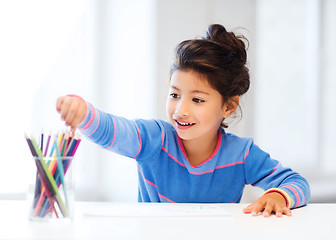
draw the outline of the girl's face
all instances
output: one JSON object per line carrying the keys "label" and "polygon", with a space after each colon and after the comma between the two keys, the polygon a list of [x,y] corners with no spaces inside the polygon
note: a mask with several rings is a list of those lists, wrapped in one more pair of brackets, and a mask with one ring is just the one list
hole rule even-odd
{"label": "girl's face", "polygon": [[170,121],[176,130],[182,140],[204,140],[213,138],[218,133],[218,129],[223,119],[228,117],[231,113],[228,109],[226,104],[223,105],[222,101],[222,97],[219,92],[210,86],[205,78],[191,70],[177,70],[172,74],[169,90],[169,96],[167,100],[166,110]]}

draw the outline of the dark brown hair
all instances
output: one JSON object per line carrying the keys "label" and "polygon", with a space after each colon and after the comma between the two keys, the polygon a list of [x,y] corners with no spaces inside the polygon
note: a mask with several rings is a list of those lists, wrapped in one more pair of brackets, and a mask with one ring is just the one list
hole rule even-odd
{"label": "dark brown hair", "polygon": [[[205,77],[210,85],[221,94],[224,103],[230,104],[233,96],[240,96],[247,92],[250,86],[249,71],[246,65],[247,56],[245,43],[243,42],[248,40],[243,36],[237,36],[232,32],[227,32],[223,25],[215,24],[209,26],[208,30],[204,38],[189,40],[184,41],[177,45],[175,52],[176,59],[171,68],[171,76],[175,70],[192,70],[200,74]],[[223,121],[222,126],[225,127],[229,127]]]}

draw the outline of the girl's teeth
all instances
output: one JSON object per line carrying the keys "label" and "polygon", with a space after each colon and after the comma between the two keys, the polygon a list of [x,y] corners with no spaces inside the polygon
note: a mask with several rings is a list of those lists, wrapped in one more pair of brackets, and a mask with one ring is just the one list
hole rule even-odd
{"label": "girl's teeth", "polygon": [[184,126],[188,126],[194,124],[192,123],[182,123],[178,121],[177,121],[180,125]]}

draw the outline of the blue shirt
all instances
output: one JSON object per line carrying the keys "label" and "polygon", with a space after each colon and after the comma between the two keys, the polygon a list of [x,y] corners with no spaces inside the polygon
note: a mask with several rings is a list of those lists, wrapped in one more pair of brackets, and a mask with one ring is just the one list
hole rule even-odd
{"label": "blue shirt", "polygon": [[138,202],[160,202],[235,203],[240,202],[245,185],[250,184],[257,186],[269,192],[274,190],[280,193],[286,198],[287,204],[290,208],[302,206],[308,203],[310,195],[310,190],[307,181],[295,171],[281,165],[278,161],[271,158],[269,154],[263,151],[254,143],[252,138],[242,138],[226,132],[220,126],[217,145],[211,157],[198,166],[192,166],[188,160],[180,138],[171,124],[161,120],[130,120],[106,113],[88,104],[88,111],[84,121],[80,124],[79,128],[83,134],[102,147],[122,155],[133,158],[137,161],[139,184]]}

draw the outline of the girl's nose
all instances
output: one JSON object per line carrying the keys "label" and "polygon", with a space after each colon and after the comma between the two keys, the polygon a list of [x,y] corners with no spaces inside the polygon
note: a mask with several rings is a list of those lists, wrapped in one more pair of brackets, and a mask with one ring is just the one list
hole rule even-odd
{"label": "girl's nose", "polygon": [[175,114],[181,117],[184,117],[189,116],[189,108],[188,104],[185,100],[181,99],[177,105],[176,104]]}

